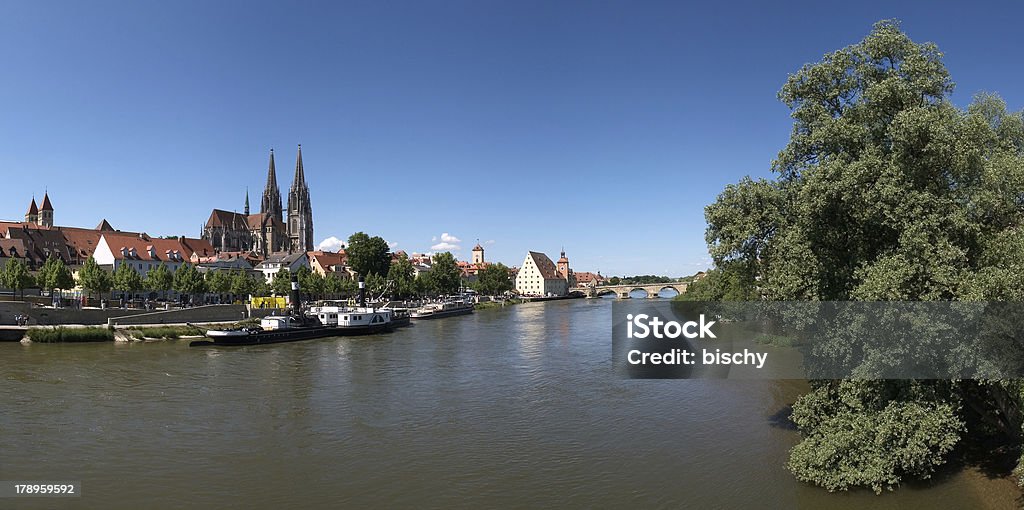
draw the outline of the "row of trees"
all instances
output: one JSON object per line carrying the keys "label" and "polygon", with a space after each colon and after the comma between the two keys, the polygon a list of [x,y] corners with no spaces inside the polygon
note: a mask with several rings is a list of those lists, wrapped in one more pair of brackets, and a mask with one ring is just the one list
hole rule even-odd
{"label": "row of trees", "polygon": [[[127,264],[121,265],[112,273],[102,269],[91,256],[83,265],[76,280],[65,263],[57,257],[50,257],[34,277],[23,260],[10,260],[0,272],[0,286],[23,292],[25,288],[38,287],[49,291],[70,289],[79,284],[90,297],[116,291],[125,295],[144,291],[160,293],[165,299],[171,290],[188,297],[209,294],[234,298],[245,296],[287,295],[290,291],[290,273],[286,268],[279,271],[268,285],[263,278],[245,271],[210,271],[203,275],[192,265],[184,264],[174,273],[162,263],[143,276]],[[411,261],[403,253],[393,262],[389,247],[382,238],[358,232],[350,236],[347,251],[350,266],[359,274],[365,277],[368,291],[374,295],[385,293],[397,299],[438,295],[456,295],[464,286],[461,270],[454,256],[448,252],[438,254],[433,258],[431,270],[417,276]],[[303,266],[296,272],[300,287],[305,295],[316,298],[353,296],[357,291],[357,282],[333,273],[325,277]],[[513,289],[509,268],[500,263],[489,265],[481,271],[473,287],[482,294],[498,295]]]}

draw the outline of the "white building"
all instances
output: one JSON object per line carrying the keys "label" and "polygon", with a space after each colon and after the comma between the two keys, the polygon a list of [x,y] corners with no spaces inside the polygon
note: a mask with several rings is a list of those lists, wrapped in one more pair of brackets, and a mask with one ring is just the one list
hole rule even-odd
{"label": "white building", "polygon": [[182,265],[189,261],[188,256],[185,249],[177,239],[170,239],[152,238],[144,234],[140,234],[136,236],[111,233],[105,233],[100,237],[93,255],[96,263],[102,266],[107,266],[116,271],[121,265],[127,265],[144,277],[151,270],[157,268],[162,262],[172,274]]}
{"label": "white building", "polygon": [[550,258],[543,253],[530,251],[527,255],[516,276],[515,285],[517,292],[522,295],[531,296],[565,296],[568,292],[568,280],[562,276]]}
{"label": "white building", "polygon": [[305,252],[301,252],[293,254],[281,253],[271,255],[261,263],[256,266],[256,270],[262,272],[267,283],[271,283],[276,273],[282,269],[288,269],[291,273],[295,273],[299,268],[304,266],[310,268],[309,260]]}

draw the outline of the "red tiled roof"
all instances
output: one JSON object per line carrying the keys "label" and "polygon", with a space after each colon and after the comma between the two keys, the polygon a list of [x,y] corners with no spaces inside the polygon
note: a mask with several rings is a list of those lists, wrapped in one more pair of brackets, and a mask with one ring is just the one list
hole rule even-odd
{"label": "red tiled roof", "polygon": [[[175,262],[188,261],[189,255],[185,247],[178,239],[170,239],[152,238],[144,234],[137,236],[123,235],[119,233],[102,233],[116,260],[122,260],[126,259],[135,260],[161,262]],[[127,258],[121,249],[128,249]],[[181,260],[173,258],[175,253],[180,256]],[[131,253],[134,248],[134,254]]]}

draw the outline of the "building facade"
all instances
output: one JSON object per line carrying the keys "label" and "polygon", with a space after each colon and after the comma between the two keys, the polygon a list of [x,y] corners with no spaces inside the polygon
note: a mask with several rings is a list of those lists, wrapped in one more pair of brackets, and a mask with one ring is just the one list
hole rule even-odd
{"label": "building facade", "polygon": [[312,251],[314,237],[312,211],[308,187],[305,178],[300,145],[298,150],[295,175],[288,196],[287,219],[282,208],[281,193],[277,183],[276,168],[273,150],[270,151],[266,184],[261,197],[259,214],[250,214],[248,191],[245,198],[244,215],[215,208],[203,228],[202,238],[209,241],[217,252],[252,252],[263,258],[279,252],[295,253]]}
{"label": "building facade", "polygon": [[[561,274],[558,265],[557,267],[545,253],[530,251],[516,274],[515,281],[516,291],[520,294],[528,296],[564,296],[568,293],[569,281]],[[564,270],[568,273],[568,261],[562,252],[565,263]]]}

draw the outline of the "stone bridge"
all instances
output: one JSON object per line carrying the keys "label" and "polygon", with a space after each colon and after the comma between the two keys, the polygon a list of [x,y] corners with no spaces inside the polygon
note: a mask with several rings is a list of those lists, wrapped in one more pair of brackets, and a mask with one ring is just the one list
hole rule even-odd
{"label": "stone bridge", "polygon": [[630,293],[635,290],[642,290],[646,292],[648,298],[658,298],[661,290],[668,289],[672,289],[681,294],[686,292],[688,283],[682,282],[670,282],[672,283],[649,284],[642,285],[638,284],[626,285],[607,285],[582,289],[578,289],[583,291],[588,298],[593,297],[597,297],[608,294],[615,294],[617,298],[626,299],[630,298]]}

